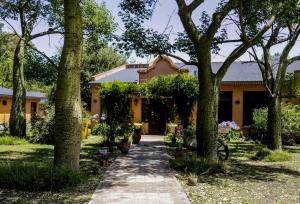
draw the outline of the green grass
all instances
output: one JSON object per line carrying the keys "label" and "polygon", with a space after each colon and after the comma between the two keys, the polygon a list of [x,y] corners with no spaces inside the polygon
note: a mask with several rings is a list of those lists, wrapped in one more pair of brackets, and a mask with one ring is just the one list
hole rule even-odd
{"label": "green grass", "polygon": [[[95,189],[102,177],[107,167],[108,166],[101,166],[94,158],[94,156],[100,148],[102,141],[102,137],[92,136],[85,141],[83,141],[80,156],[80,172],[84,177],[83,181],[75,186],[72,183],[65,188],[58,190],[55,189],[51,191],[32,191],[36,189],[29,191],[30,187],[26,191],[20,190],[16,190],[4,189],[0,183],[0,203],[75,203],[88,203]],[[22,144],[20,145],[0,145],[0,163],[9,162],[13,168],[16,163],[20,169],[24,172],[32,170],[33,171],[36,166],[39,167],[38,173],[49,174],[49,166],[53,161],[54,149],[52,145],[32,144]],[[64,177],[64,173],[57,173],[61,175],[54,176],[57,178],[61,176]],[[109,163],[117,156],[116,152],[110,160]],[[27,167],[23,169],[22,164]],[[49,189],[48,185],[46,188]]]}
{"label": "green grass", "polygon": [[280,150],[274,151],[267,149],[269,148],[261,147],[263,148],[259,148],[257,152],[251,157],[250,158],[254,160],[264,160],[272,162],[277,162],[290,161],[292,158],[291,154],[285,151],[278,151]]}
{"label": "green grass", "polygon": [[209,161],[203,158],[200,158],[195,155],[197,154],[189,155],[185,154],[184,156],[175,159],[171,159],[170,162],[172,168],[178,171],[199,175],[204,173],[207,174],[224,173],[228,172],[229,168],[227,164],[223,162],[219,161]]}
{"label": "green grass", "polygon": [[64,169],[60,169],[54,168],[52,164],[45,165],[45,164],[40,165],[37,163],[33,164],[29,164],[24,162],[19,163],[6,161],[6,162],[1,161],[0,164],[0,187],[8,189],[14,189],[34,191],[53,190],[57,190],[77,185],[84,179],[84,175]]}
{"label": "green grass", "polygon": [[0,145],[15,145],[28,144],[28,141],[26,139],[17,137],[7,136],[0,136]]}

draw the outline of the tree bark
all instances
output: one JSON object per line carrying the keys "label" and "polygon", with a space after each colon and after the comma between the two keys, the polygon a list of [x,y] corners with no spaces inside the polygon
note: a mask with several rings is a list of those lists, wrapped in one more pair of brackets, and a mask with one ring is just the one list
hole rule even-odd
{"label": "tree bark", "polygon": [[198,68],[199,72],[198,76],[199,86],[199,92],[197,102],[197,125],[196,129],[197,141],[197,155],[205,158],[209,160],[217,160],[217,135],[218,113],[218,108],[219,88],[212,73],[210,67],[212,62],[208,61],[199,64]]}
{"label": "tree bark", "polygon": [[276,150],[281,150],[282,146],[281,131],[282,127],[281,108],[281,100],[280,96],[275,96],[273,97],[269,97],[268,108],[268,112],[267,131],[268,129],[267,136],[267,146],[269,149]]}
{"label": "tree bark", "polygon": [[83,41],[82,26],[82,21],[79,0],[64,0],[64,9],[65,29],[64,44],[59,69],[57,84],[55,103],[55,149],[54,162],[56,167],[65,168],[74,171],[78,171],[79,169],[80,145],[81,141],[82,117],[80,91],[80,74],[82,54],[82,45]]}
{"label": "tree bark", "polygon": [[26,135],[26,114],[25,110],[26,98],[26,94],[24,78],[24,61],[25,49],[25,45],[24,41],[20,39],[18,43],[17,44],[14,54],[13,71],[13,91],[12,104],[10,118],[9,126],[10,134],[13,136],[25,137]]}

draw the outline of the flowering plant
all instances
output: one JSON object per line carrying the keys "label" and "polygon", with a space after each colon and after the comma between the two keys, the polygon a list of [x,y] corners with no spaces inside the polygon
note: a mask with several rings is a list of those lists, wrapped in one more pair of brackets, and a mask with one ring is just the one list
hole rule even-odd
{"label": "flowering plant", "polygon": [[223,127],[229,127],[234,130],[240,130],[240,127],[233,121],[225,121],[221,122],[218,126],[222,128]]}

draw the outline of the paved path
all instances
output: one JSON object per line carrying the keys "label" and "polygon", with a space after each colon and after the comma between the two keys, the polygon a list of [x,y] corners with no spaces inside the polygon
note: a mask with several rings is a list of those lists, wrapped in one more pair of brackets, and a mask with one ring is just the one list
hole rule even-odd
{"label": "paved path", "polygon": [[104,177],[104,179],[99,185],[92,197],[90,204],[97,204],[95,203],[104,204],[188,204],[190,203],[184,191],[176,179],[172,174],[169,167],[168,156],[166,152],[166,148],[163,143],[163,136],[143,136],[141,143],[130,150],[129,154],[118,157],[112,166],[108,171]]}

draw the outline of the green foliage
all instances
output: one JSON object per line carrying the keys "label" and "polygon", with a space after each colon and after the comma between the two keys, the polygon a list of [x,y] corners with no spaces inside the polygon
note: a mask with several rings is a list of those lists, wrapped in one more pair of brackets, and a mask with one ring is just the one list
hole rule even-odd
{"label": "green foliage", "polygon": [[259,149],[256,153],[256,154],[251,157],[251,159],[256,160],[264,160],[272,162],[275,162],[288,161],[292,159],[292,157],[288,152],[282,151],[276,151],[268,150],[270,149],[263,147],[265,148],[259,148]]}
{"label": "green foliage", "polygon": [[15,45],[16,45],[18,38],[9,33],[0,33],[0,81],[0,86],[7,87],[12,87],[12,73],[13,61]]}
{"label": "green foliage", "polygon": [[[34,51],[29,49],[26,53],[25,58],[26,62],[25,63],[24,71],[24,75],[27,81],[31,83],[39,82],[39,83],[47,86],[55,84],[57,79],[57,69],[47,60],[39,54]],[[59,58],[58,56],[54,56],[50,58],[57,64],[58,64]]]}
{"label": "green foliage", "polygon": [[45,105],[43,108],[43,115],[39,116],[39,115],[34,116],[34,118],[32,121],[31,126],[32,136],[29,137],[29,141],[32,143],[50,144],[54,144],[54,113],[55,113],[53,105]]}
{"label": "green foliage", "polygon": [[90,51],[89,52],[87,47],[86,46],[84,52],[83,56],[81,78],[81,95],[82,101],[84,101],[90,108],[91,95],[89,82],[90,82],[93,75],[106,71],[119,66],[126,63],[126,59],[111,48],[107,47]]}
{"label": "green foliage", "polygon": [[286,77],[282,86],[283,97],[292,98],[296,97],[300,97],[300,87],[297,81],[295,73],[287,73]]}
{"label": "green foliage", "polygon": [[0,136],[0,145],[19,145],[28,144],[28,141],[26,139],[17,137],[7,136]]}
{"label": "green foliage", "polygon": [[195,155],[191,155],[193,156],[183,156],[171,161],[171,164],[172,168],[178,171],[189,173],[197,174],[198,175],[204,173],[212,174],[219,173],[227,173],[229,169],[228,165],[226,163],[219,161],[208,161],[207,159],[198,157]]}
{"label": "green foliage", "polygon": [[293,158],[292,157],[288,152],[282,151],[273,151],[267,158],[268,161],[273,162],[289,161]]}
{"label": "green foliage", "polygon": [[93,52],[91,53],[96,52],[107,45],[108,36],[111,35],[114,29],[115,25],[113,21],[113,17],[111,16],[110,12],[106,7],[104,3],[100,4],[100,5],[94,0],[83,0],[82,3],[82,12],[84,32],[84,35],[88,37],[85,38],[85,44],[86,50],[88,53]]}
{"label": "green foliage", "polygon": [[56,169],[51,165],[41,166],[37,164],[17,162],[5,162],[1,161],[0,164],[0,183],[1,187],[10,189],[27,190],[32,191],[53,190],[57,190],[69,187],[78,185],[82,181],[84,177],[78,173],[72,172],[68,170],[64,169]]}
{"label": "green foliage", "polygon": [[100,136],[107,137],[109,135],[110,131],[110,126],[106,123],[97,123],[92,129],[91,133],[94,135],[98,135]]}
{"label": "green foliage", "polygon": [[119,126],[130,123],[131,119],[130,104],[130,97],[135,94],[137,89],[137,85],[135,84],[124,83],[117,81],[110,83],[105,83],[101,84],[100,92],[100,96],[102,100],[104,107],[103,107],[106,113],[107,119],[106,117],[106,122],[110,127],[110,141],[114,141],[116,135],[121,127]]}
{"label": "green foliage", "polygon": [[189,123],[189,118],[191,114],[193,105],[196,100],[198,92],[198,83],[196,78],[187,74],[181,74],[179,75],[159,76],[152,79],[144,85],[143,89],[145,94],[150,98],[157,98],[161,100],[165,100],[169,101],[170,105],[170,109],[174,109],[173,108],[175,104],[175,111],[179,116],[184,127],[187,127]]}
{"label": "green foliage", "polygon": [[[283,133],[287,133],[300,132],[300,122],[299,124],[300,118],[300,105],[287,105],[283,104],[282,107],[282,131]],[[261,108],[263,109],[258,109],[254,111],[253,117],[254,123],[255,128],[266,131],[267,129],[267,108]]]}

